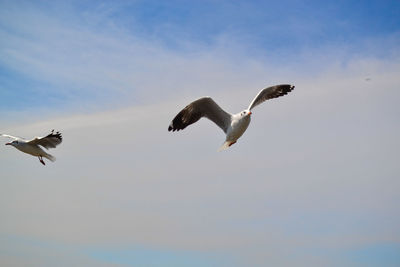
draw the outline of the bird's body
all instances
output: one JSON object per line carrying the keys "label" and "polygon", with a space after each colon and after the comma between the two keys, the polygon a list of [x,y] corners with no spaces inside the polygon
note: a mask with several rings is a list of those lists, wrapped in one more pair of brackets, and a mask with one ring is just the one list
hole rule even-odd
{"label": "bird's body", "polygon": [[231,117],[231,122],[229,127],[226,133],[226,139],[224,143],[220,148],[219,150],[223,150],[234,144],[244,133],[247,129],[250,123],[251,119],[250,113],[246,114],[245,114],[243,110],[241,113],[233,114]]}
{"label": "bird's body", "polygon": [[48,158],[48,159],[53,161],[53,159],[54,157],[44,151],[40,146],[36,145],[32,145],[27,142],[23,140],[20,140],[17,144],[13,145],[15,148],[25,153],[29,154],[33,156],[42,157]]}
{"label": "bird's body", "polygon": [[225,111],[221,108],[218,105],[211,97],[204,97],[194,101],[185,107],[182,111],[177,114],[168,127],[168,131],[179,131],[196,122],[201,118],[206,117],[215,123],[225,132],[226,136],[225,143],[221,146],[220,150],[226,149],[236,142],[244,133],[250,124],[252,111],[251,111],[254,107],[269,99],[278,97],[286,94],[294,89],[294,86],[287,84],[283,84],[266,88],[260,91],[250,104],[248,108],[236,114],[231,114]]}
{"label": "bird's body", "polygon": [[42,149],[42,147],[47,148],[45,149],[54,148],[62,142],[62,135],[58,132],[54,133],[54,129],[51,133],[44,137],[37,137],[31,140],[25,140],[21,138],[12,136],[11,135],[1,134],[2,136],[14,139],[15,140],[9,143],[6,143],[6,145],[10,145],[14,147],[22,152],[38,157],[40,162],[44,165],[43,157],[48,159],[51,161],[55,161],[55,157],[51,155]]}

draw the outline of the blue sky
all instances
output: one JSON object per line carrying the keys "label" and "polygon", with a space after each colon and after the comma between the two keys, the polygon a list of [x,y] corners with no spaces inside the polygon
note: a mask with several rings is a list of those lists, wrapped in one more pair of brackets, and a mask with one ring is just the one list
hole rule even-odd
{"label": "blue sky", "polygon": [[[43,60],[39,67],[55,68],[51,64],[65,65],[65,69],[57,71],[71,72],[75,64],[91,66],[98,64],[95,59],[89,58],[90,62],[85,62],[84,53],[89,53],[91,42],[96,42],[99,53],[119,49],[112,44],[104,46],[89,36],[83,37],[79,43],[72,41],[74,31],[95,33],[106,38],[112,37],[116,42],[120,38],[126,38],[123,42],[128,46],[133,42],[140,42],[144,45],[149,44],[177,56],[188,56],[217,48],[223,50],[218,52],[218,57],[228,57],[237,64],[242,64],[243,58],[269,62],[273,64],[289,66],[286,62],[291,61],[293,68],[301,69],[304,64],[310,65],[314,63],[316,69],[321,69],[320,62],[315,63],[319,56],[338,57],[342,64],[354,58],[367,56],[390,57],[397,51],[399,22],[399,5],[397,1],[342,1],[194,1],[118,1],[110,2],[88,1],[74,1],[67,3],[60,1],[38,1],[34,4],[22,1],[2,1],[2,14],[1,27],[3,39],[1,46],[3,55],[0,64],[0,83],[2,88],[1,103],[4,112],[11,109],[16,110],[39,107],[38,98],[50,105],[68,109],[74,103],[90,103],[112,99],[117,103],[128,97],[127,105],[136,98],[140,88],[131,87],[126,94],[109,93],[109,86],[91,93],[96,84],[82,84],[78,82],[66,85],[64,81],[54,81],[42,73],[37,76],[33,70],[24,70],[29,59],[16,56],[21,50],[38,60]],[[43,25],[49,27],[57,25],[69,29],[69,34],[46,29]],[[90,75],[77,69],[75,75]],[[65,37],[71,45],[59,43]],[[35,49],[46,45],[50,46],[43,50]],[[111,53],[109,61],[116,60]],[[20,7],[25,7],[26,11],[22,12]],[[87,40],[88,46],[83,45]]]}
{"label": "blue sky", "polygon": [[[0,150],[0,265],[29,266],[396,266],[400,264],[399,168],[398,159],[400,127],[398,123],[400,70],[400,3],[395,1],[36,1],[0,1],[0,132],[29,138],[55,128],[63,133],[64,142],[51,152],[58,160],[44,168],[35,159],[3,145]],[[211,122],[203,120],[177,134],[167,133],[167,126],[174,115],[190,101],[209,94],[227,111],[237,112],[244,108],[261,88],[278,83],[293,83],[297,88],[288,95],[256,107],[248,132],[226,153],[215,153],[225,137]]]}

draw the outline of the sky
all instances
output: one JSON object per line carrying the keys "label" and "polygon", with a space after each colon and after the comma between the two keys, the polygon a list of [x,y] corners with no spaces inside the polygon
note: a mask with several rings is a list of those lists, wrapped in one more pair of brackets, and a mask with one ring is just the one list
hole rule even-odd
{"label": "sky", "polygon": [[[62,145],[49,151],[58,160],[42,166],[37,159],[4,145],[0,146],[0,266],[8,266],[372,266],[400,266],[400,188],[398,159],[400,127],[398,122],[400,91],[400,3],[396,1],[186,1],[182,0],[162,1],[0,1],[0,132],[27,138],[46,135],[53,128],[63,133]],[[261,88],[283,83],[295,84],[295,90],[283,97],[267,101],[253,110],[252,121],[246,133],[228,151],[216,152],[224,141],[224,133],[210,121],[203,119],[183,131],[171,133],[166,130],[172,118],[191,101],[203,96],[211,96],[226,111],[235,113],[245,109]]]}

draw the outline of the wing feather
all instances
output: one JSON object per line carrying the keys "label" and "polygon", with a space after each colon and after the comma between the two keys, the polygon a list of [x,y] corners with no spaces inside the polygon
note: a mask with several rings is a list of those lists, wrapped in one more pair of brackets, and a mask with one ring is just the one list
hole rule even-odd
{"label": "wing feather", "polygon": [[249,110],[253,109],[256,106],[260,104],[269,99],[276,98],[285,95],[291,91],[295,88],[295,86],[288,84],[280,84],[282,85],[277,85],[266,88],[260,91],[256,97],[253,100],[249,106],[248,109]]}
{"label": "wing feather", "polygon": [[16,140],[20,140],[24,138],[16,137],[11,135],[5,134],[0,134],[0,136],[6,137],[9,138]]}
{"label": "wing feather", "polygon": [[54,133],[54,130],[52,130],[52,132],[46,136],[44,137],[37,137],[27,142],[28,143],[32,145],[39,145],[47,149],[52,148],[54,148],[62,142],[62,134],[59,132]]}
{"label": "wing feather", "polygon": [[208,97],[203,97],[186,106],[186,107],[177,114],[168,127],[168,131],[179,131],[196,122],[201,118],[205,117],[209,119],[215,123],[226,133],[229,126],[231,122],[231,115],[222,109],[212,98]]}

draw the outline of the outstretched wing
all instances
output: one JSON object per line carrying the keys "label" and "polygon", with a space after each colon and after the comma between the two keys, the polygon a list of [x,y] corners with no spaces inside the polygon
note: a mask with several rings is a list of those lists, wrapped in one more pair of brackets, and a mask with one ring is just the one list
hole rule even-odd
{"label": "outstretched wing", "polygon": [[266,88],[260,91],[256,97],[253,100],[249,106],[248,109],[249,110],[253,109],[256,106],[260,104],[269,99],[276,98],[285,95],[289,92],[293,90],[295,86],[287,84],[280,84],[282,85],[277,85]]}
{"label": "outstretched wing", "polygon": [[39,145],[47,149],[52,148],[54,148],[62,142],[62,136],[60,132],[56,132],[55,134],[53,129],[52,132],[46,136],[44,137],[37,137],[27,142],[28,144],[35,145]]}
{"label": "outstretched wing", "polygon": [[22,138],[13,136],[5,134],[0,134],[0,136],[1,136],[13,139],[16,140],[20,140],[24,138]]}
{"label": "outstretched wing", "polygon": [[181,111],[177,114],[168,127],[168,131],[177,131],[181,130],[185,128],[189,125],[197,122],[200,118],[205,117],[209,119],[215,123],[226,133],[229,126],[231,122],[231,114],[226,112],[210,97],[203,97],[193,102],[188,105]]}

